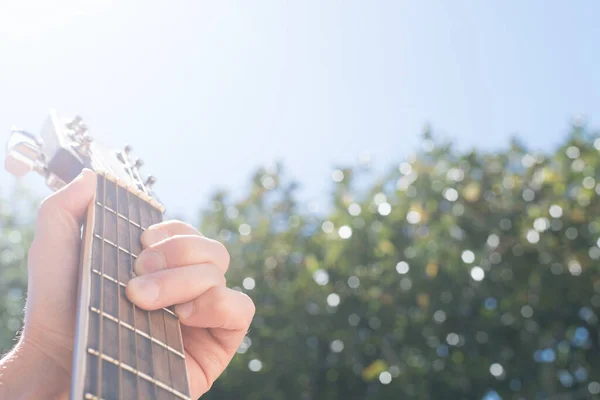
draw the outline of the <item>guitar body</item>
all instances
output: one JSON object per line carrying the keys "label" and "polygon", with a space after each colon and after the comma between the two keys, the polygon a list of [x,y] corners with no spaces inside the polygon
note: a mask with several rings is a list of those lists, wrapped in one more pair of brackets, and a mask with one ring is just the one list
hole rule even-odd
{"label": "guitar body", "polygon": [[98,180],[96,196],[88,208],[86,221],[82,230],[81,268],[79,275],[78,304],[70,400],[89,399],[191,399],[179,320],[170,308],[147,312],[138,308],[125,296],[125,286],[134,277],[133,266],[142,248],[140,236],[147,227],[162,221],[164,209],[151,192],[152,176],[142,182],[139,172],[140,161],[132,162],[129,158],[130,148],[120,151],[109,150],[92,140],[80,118],[67,123],[61,123],[53,111],[42,129],[42,140],[24,132],[15,132],[9,142],[6,168],[18,176],[30,171],[36,171],[44,176],[49,187],[56,190],[73,179],[85,168],[95,170]]}

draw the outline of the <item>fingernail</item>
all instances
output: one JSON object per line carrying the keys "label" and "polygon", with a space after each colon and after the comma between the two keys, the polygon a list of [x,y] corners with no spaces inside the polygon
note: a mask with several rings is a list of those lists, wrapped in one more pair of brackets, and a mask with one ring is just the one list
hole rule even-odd
{"label": "fingernail", "polygon": [[165,262],[163,254],[159,252],[155,251],[142,251],[139,255],[135,263],[134,268],[136,274],[141,275],[161,270],[165,268]]}
{"label": "fingernail", "polygon": [[168,234],[161,229],[146,229],[141,236],[142,243],[146,248],[161,241],[168,238]]}
{"label": "fingernail", "polygon": [[192,302],[189,302],[181,304],[177,304],[174,309],[176,314],[180,317],[184,319],[189,317],[192,313],[194,307]]}
{"label": "fingernail", "polygon": [[137,277],[131,280],[128,284],[128,288],[136,299],[143,302],[148,302],[153,303],[158,299],[160,288],[158,281],[155,279],[141,276],[143,277]]}

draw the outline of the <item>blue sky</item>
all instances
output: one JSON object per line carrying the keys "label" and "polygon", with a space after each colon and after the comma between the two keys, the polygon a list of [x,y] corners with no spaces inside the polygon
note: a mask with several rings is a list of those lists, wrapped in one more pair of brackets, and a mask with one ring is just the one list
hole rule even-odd
{"label": "blue sky", "polygon": [[[58,1],[49,2],[25,0],[0,3],[0,131],[6,132],[14,124],[36,132],[51,106],[64,115],[82,113],[96,138],[115,147],[129,141],[146,163],[144,170],[158,176],[157,190],[168,209],[192,216],[215,188],[226,188],[238,193],[248,184],[248,176],[256,167],[281,159],[291,175],[302,182],[306,199],[326,199],[333,167],[355,164],[360,152],[369,151],[376,167],[380,169],[399,162],[416,147],[422,127],[429,122],[438,134],[454,139],[461,147],[498,148],[514,133],[535,149],[549,149],[561,140],[573,115],[583,114],[593,127],[600,121],[600,83],[598,46],[600,3],[593,1],[562,2],[556,1],[374,1],[230,2],[180,1],[176,2]],[[0,183],[3,193],[14,185],[14,178],[1,171]],[[23,182],[46,194],[37,177],[29,177]]]}

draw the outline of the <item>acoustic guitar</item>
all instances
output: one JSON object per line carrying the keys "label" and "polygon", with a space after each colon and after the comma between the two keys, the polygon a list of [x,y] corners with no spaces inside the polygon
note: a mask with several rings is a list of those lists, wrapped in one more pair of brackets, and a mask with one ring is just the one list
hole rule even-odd
{"label": "acoustic guitar", "polygon": [[152,188],[156,178],[148,175],[144,180],[140,174],[141,160],[132,160],[130,146],[115,151],[94,140],[80,116],[68,121],[61,120],[52,110],[43,125],[39,137],[23,131],[13,131],[7,145],[6,169],[17,177],[32,171],[42,174],[51,190],[57,190],[72,180],[85,168],[95,171],[98,179],[97,192],[87,211],[87,217],[82,230],[81,267],[79,272],[78,305],[70,396],[71,400],[156,399],[191,399],[187,377],[184,351],[179,321],[172,309],[168,308],[149,312],[136,307],[125,295],[125,286],[134,275],[133,270],[134,261],[142,249],[140,235],[148,226],[162,221],[164,209],[153,193]]}

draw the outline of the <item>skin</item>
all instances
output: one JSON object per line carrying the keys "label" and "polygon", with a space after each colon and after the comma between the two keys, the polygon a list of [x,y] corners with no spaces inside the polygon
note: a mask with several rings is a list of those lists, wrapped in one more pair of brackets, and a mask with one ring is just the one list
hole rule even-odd
{"label": "skin", "polygon": [[[248,330],[256,309],[251,299],[243,293],[227,288],[225,276],[230,260],[228,252],[221,243],[202,236],[195,228],[180,221],[167,221],[148,228],[141,237],[143,248],[135,264],[136,277],[129,282],[126,292],[130,300],[142,309],[151,310],[173,305],[181,322],[188,374],[192,398],[197,398],[207,392],[232,359]],[[85,170],[78,178],[43,201],[36,221],[35,238],[29,251],[28,262],[28,294],[23,332],[13,350],[0,361],[0,398],[21,399],[68,399],[75,330],[77,283],[77,272],[80,265],[80,230],[88,206],[92,200],[96,189],[96,178],[93,172]]]}

